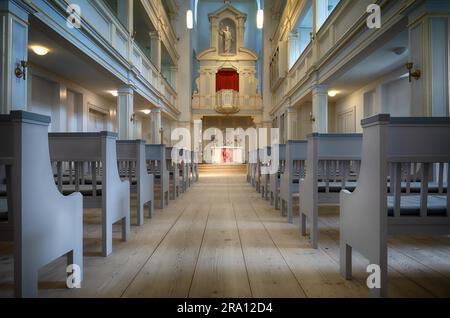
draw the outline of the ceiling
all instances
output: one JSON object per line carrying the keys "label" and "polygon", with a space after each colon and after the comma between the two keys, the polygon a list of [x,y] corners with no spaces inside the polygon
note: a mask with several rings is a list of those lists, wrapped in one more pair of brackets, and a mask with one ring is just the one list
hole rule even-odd
{"label": "ceiling", "polygon": [[[30,19],[29,38],[29,45],[41,45],[46,47],[50,50],[48,54],[44,56],[39,56],[29,49],[29,60],[31,69],[35,65],[56,75],[80,86],[87,88],[94,93],[97,94],[114,103],[116,102],[116,97],[112,96],[108,91],[115,90],[123,83],[74,46],[62,38],[55,32],[33,17]],[[134,97],[135,110],[139,110],[148,109],[152,107],[146,99],[137,94]]]}
{"label": "ceiling", "polygon": [[[339,77],[331,81],[330,90],[336,90],[341,93],[336,97],[342,97],[368,84],[375,79],[394,71],[402,67],[407,63],[408,55],[408,31],[403,31],[398,34],[378,48],[374,50],[371,54],[364,58],[354,65],[347,71]],[[393,51],[399,48],[404,48],[403,53],[398,55]],[[405,74],[407,71],[405,67]]]}
{"label": "ceiling", "polygon": [[29,37],[29,45],[41,45],[46,47],[50,50],[48,54],[44,56],[36,55],[30,48],[28,53],[31,66],[36,65],[57,75],[81,86],[88,88],[95,93],[110,99],[115,98],[107,91],[116,89],[121,83],[119,80],[83,53],[77,48],[61,38],[58,34],[43,24],[33,16],[30,20]]}

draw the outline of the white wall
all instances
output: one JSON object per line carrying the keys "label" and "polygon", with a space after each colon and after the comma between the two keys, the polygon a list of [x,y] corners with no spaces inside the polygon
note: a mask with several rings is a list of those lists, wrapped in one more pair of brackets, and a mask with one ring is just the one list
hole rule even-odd
{"label": "white wall", "polygon": [[89,109],[91,108],[106,115],[106,129],[110,131],[117,131],[116,116],[116,101],[107,99],[79,85],[34,65],[30,73],[28,83],[30,86],[30,95],[28,103],[28,110],[34,112],[50,116],[52,121],[50,126],[49,131],[54,132],[64,132],[89,131]]}
{"label": "white wall", "polygon": [[[410,97],[410,86],[407,78],[402,77],[405,72],[403,67],[371,82],[363,87],[348,95],[337,100],[334,109],[334,115],[328,118],[334,122],[334,131],[340,133],[337,120],[339,115],[353,108],[355,109],[355,124],[356,132],[362,132],[360,121],[367,115],[374,115],[378,113],[388,113],[394,116],[410,116],[410,110],[411,106]],[[366,113],[369,109],[371,113],[364,114],[364,103],[370,103],[370,107],[366,107]]]}

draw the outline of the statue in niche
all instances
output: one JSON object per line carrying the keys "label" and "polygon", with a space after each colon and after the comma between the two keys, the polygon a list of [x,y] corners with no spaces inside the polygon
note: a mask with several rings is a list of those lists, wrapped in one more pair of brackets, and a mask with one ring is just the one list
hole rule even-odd
{"label": "statue in niche", "polygon": [[223,29],[219,31],[219,33],[223,38],[223,43],[224,53],[232,53],[231,51],[233,39],[231,31],[229,26],[227,24]]}

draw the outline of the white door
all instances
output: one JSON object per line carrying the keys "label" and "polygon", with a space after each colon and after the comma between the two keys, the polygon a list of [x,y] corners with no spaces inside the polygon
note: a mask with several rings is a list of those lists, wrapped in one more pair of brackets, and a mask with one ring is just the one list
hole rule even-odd
{"label": "white door", "polygon": [[67,90],[67,132],[74,132],[81,131],[81,111],[82,107],[81,102],[81,94],[77,93]]}
{"label": "white door", "polygon": [[338,132],[343,133],[355,133],[356,131],[355,118],[355,109],[353,106],[352,108],[338,114],[338,123],[337,128]]}
{"label": "white door", "polygon": [[94,110],[95,109],[89,109],[89,122],[88,127],[89,131],[94,132],[96,132],[106,130],[106,114],[102,113],[102,112]]}

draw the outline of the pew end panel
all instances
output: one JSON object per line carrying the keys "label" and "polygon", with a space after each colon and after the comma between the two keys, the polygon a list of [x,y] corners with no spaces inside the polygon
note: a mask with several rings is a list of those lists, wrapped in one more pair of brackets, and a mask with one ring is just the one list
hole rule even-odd
{"label": "pew end panel", "polygon": [[121,176],[127,177],[130,184],[130,190],[137,193],[137,224],[141,226],[144,222],[144,209],[146,203],[148,206],[148,217],[151,218],[153,214],[154,198],[154,179],[153,174],[148,174],[145,157],[145,140],[117,140],[117,157]]}
{"label": "pew end panel", "polygon": [[[447,170],[446,181],[446,185],[439,181],[441,190],[444,186],[448,189],[448,165],[450,161],[450,118],[392,118],[385,113],[362,120],[363,132],[362,161],[358,184],[353,193],[342,191],[340,195],[340,272],[348,280],[351,276],[351,256],[353,248],[366,257],[370,263],[380,266],[380,288],[370,289],[370,295],[376,297],[388,297],[387,256],[387,235],[392,234],[441,235],[450,233],[450,223],[449,194],[444,192],[431,193],[428,188],[432,180],[428,174],[430,165],[445,163]],[[416,197],[403,188],[401,166],[408,163],[421,163],[420,192]],[[437,197],[445,197],[441,215],[433,215],[432,204]],[[418,197],[416,211],[413,215],[403,199],[409,200]],[[388,167],[393,166],[392,172]]]}
{"label": "pew end panel", "polygon": [[304,178],[299,181],[299,197],[300,233],[305,236],[307,231],[307,224],[310,228],[310,237],[312,248],[318,248],[319,233],[318,229],[319,205],[339,205],[339,191],[355,184],[358,176],[361,157],[362,138],[362,134],[327,134],[313,133],[308,136],[308,150],[306,166],[306,174]]}
{"label": "pew end panel", "polygon": [[57,189],[53,177],[49,153],[49,144],[47,132],[50,121],[49,117],[22,111],[13,111],[8,115],[0,115],[0,135],[7,137],[0,140],[0,164],[7,166],[6,171],[7,185],[6,194],[8,198],[8,220],[0,223],[0,233],[8,233],[7,237],[1,235],[2,239],[13,241],[14,247],[14,284],[16,297],[38,297],[38,270],[61,256],[66,255],[68,265],[75,264],[79,266],[81,281],[83,277],[83,209],[82,196],[78,192],[64,197]]}
{"label": "pew end panel", "polygon": [[287,214],[289,223],[293,223],[293,197],[299,193],[299,181],[305,174],[305,162],[307,158],[307,142],[303,140],[288,140],[285,146],[285,163],[284,172],[280,177],[280,191],[281,209],[282,215]]}
{"label": "pew end panel", "polygon": [[159,192],[160,209],[162,209],[169,204],[169,185],[170,181],[169,172],[166,167],[166,148],[164,144],[145,144],[145,154],[147,163],[147,167],[148,171],[152,173],[154,177],[154,185],[157,185],[158,185],[158,190],[155,186],[155,191]]}
{"label": "pew end panel", "polygon": [[96,133],[49,133],[49,144],[51,161],[57,163],[57,180],[60,190],[67,192],[73,192],[73,188],[60,182],[63,178],[61,166],[68,163],[75,163],[75,172],[74,181],[75,191],[79,190],[85,178],[84,165],[90,166],[88,173],[92,181],[90,185],[83,185],[89,189],[84,192],[83,202],[84,208],[102,208],[102,256],[108,256],[112,251],[112,225],[118,221],[122,221],[122,240],[128,240],[130,233],[130,183],[120,179],[117,163],[116,144],[117,133],[104,131]]}

